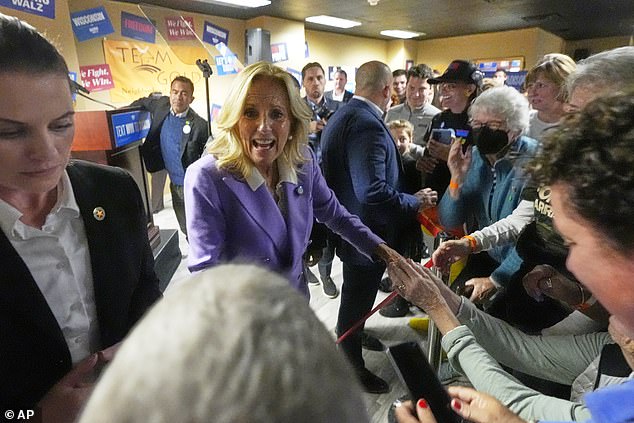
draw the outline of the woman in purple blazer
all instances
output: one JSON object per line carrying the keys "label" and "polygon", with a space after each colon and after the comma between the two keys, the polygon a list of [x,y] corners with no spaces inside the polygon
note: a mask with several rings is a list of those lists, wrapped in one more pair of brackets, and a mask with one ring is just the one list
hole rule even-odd
{"label": "woman in purple blazer", "polygon": [[364,225],[357,216],[351,214],[341,205],[327,185],[307,143],[307,135],[311,112],[300,96],[297,83],[289,73],[269,63],[259,62],[245,68],[238,76],[217,121],[219,133],[208,149],[210,154],[203,157],[187,169],[185,180],[186,213],[189,238],[189,270],[196,271],[225,262],[246,262],[260,264],[285,276],[291,285],[307,296],[309,295],[303,271],[302,256],[307,247],[314,217],[357,248],[362,254],[387,262],[399,255]]}

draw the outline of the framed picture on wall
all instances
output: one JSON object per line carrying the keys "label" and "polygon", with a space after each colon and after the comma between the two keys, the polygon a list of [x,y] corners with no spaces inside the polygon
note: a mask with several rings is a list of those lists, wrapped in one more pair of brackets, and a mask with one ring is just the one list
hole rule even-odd
{"label": "framed picture on wall", "polygon": [[525,60],[523,56],[518,56],[514,57],[499,58],[489,59],[475,59],[474,62],[478,69],[482,72],[494,72],[497,70],[505,70],[508,72],[518,72],[524,69],[524,62]]}
{"label": "framed picture on wall", "polygon": [[405,70],[408,70],[414,66],[414,61],[412,60],[406,60]]}

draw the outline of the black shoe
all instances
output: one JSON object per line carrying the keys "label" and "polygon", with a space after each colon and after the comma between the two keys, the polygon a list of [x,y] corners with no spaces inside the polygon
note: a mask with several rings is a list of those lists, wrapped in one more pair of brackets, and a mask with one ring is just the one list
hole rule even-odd
{"label": "black shoe", "polygon": [[393,291],[392,283],[391,282],[390,278],[387,276],[380,281],[378,288],[380,291],[388,293]]}
{"label": "black shoe", "polygon": [[357,376],[363,387],[366,392],[376,394],[381,394],[389,392],[390,388],[386,381],[377,376],[370,372],[367,368],[363,367],[356,370]]}
{"label": "black shoe", "polygon": [[311,285],[319,285],[320,283],[319,279],[315,276],[315,275],[307,266],[305,269],[307,279],[307,283]]}
{"label": "black shoe", "polygon": [[379,312],[382,316],[391,318],[398,317],[402,317],[406,316],[409,312],[409,302],[402,297],[398,295],[391,303],[384,307],[379,310]]}
{"label": "black shoe", "polygon": [[364,331],[361,334],[362,347],[368,350],[375,351],[383,351],[386,349],[384,344],[377,338]]}
{"label": "black shoe", "polygon": [[329,298],[333,299],[337,297],[339,294],[339,292],[334,282],[330,276],[321,279],[323,291],[325,295]]}

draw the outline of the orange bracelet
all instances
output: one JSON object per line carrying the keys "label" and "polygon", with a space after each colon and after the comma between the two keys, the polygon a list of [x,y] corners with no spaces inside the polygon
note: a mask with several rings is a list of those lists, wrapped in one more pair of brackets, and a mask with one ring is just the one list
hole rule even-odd
{"label": "orange bracelet", "polygon": [[450,180],[449,184],[449,188],[453,189],[457,189],[459,188],[459,184],[453,180]]}
{"label": "orange bracelet", "polygon": [[477,242],[475,238],[473,236],[469,235],[465,235],[464,237],[463,235],[463,239],[467,239],[469,242],[470,246],[472,249],[472,251],[476,251],[477,246]]}

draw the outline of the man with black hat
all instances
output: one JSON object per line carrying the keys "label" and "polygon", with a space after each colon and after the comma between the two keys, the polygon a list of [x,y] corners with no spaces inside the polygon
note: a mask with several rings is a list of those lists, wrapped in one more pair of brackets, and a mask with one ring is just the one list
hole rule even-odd
{"label": "man with black hat", "polygon": [[483,77],[482,73],[478,71],[475,65],[465,60],[454,60],[440,77],[428,79],[429,84],[440,84],[441,104],[444,110],[433,118],[431,125],[424,138],[427,143],[427,147],[424,158],[420,159],[416,168],[426,173],[425,185],[438,193],[438,199],[442,197],[450,181],[450,173],[446,163],[449,151],[449,145],[433,139],[432,134],[433,130],[439,128],[470,131],[469,119],[467,111],[472,100],[477,96]]}

